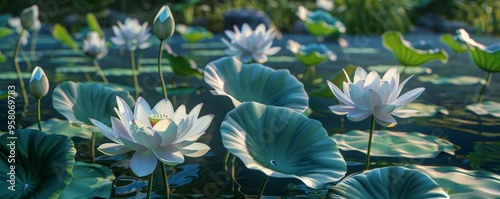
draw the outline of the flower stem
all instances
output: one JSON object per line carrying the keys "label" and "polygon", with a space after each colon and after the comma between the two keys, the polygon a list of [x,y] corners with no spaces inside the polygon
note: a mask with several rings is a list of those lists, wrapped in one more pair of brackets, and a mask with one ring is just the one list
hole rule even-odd
{"label": "flower stem", "polygon": [[21,88],[22,93],[24,102],[24,110],[26,110],[29,102],[24,82],[20,68],[18,61],[18,57],[21,44],[21,40],[24,29],[22,29],[20,34],[14,51],[13,60],[14,64],[16,68],[16,72],[18,76],[19,81]]}
{"label": "flower stem", "polygon": [[152,172],[149,176],[148,181],[148,186],[146,198],[149,199],[151,198],[152,187],[153,183],[153,174]]}
{"label": "flower stem", "polygon": [[163,77],[163,73],[161,67],[162,51],[162,47],[164,40],[160,40],[159,50],[158,55],[158,70],[159,78],[161,82],[162,90],[164,98],[167,98],[167,92],[164,79]]}
{"label": "flower stem", "polygon": [[224,169],[225,171],[229,171],[228,166],[229,158],[231,154],[230,155],[229,151],[226,150],[223,161]]}
{"label": "flower stem", "polygon": [[35,56],[36,50],[36,46],[38,35],[38,31],[34,31],[34,33],[31,41],[31,45],[30,52],[31,56]]}
{"label": "flower stem", "polygon": [[481,103],[483,98],[484,93],[491,80],[492,74],[492,72],[488,72],[487,76],[486,77],[485,82],[481,89],[480,94],[477,100],[477,103]]}
{"label": "flower stem", "polygon": [[168,177],[166,169],[166,165],[161,162],[160,161],[161,167],[161,168],[163,175],[163,182],[165,187],[165,191],[166,199],[169,199],[170,190],[168,181]]}
{"label": "flower stem", "polygon": [[370,156],[372,140],[373,134],[375,123],[375,119],[373,115],[371,117],[371,124],[370,131],[369,135],[368,144],[367,152],[365,162],[365,170],[369,170],[370,160]]}
{"label": "flower stem", "polygon": [[94,132],[92,132],[91,139],[91,156],[93,163],[95,160],[95,149],[96,137],[96,133]]}
{"label": "flower stem", "polygon": [[93,62],[96,69],[96,70],[101,77],[104,83],[107,84],[109,83],[108,80],[102,70],[96,58],[93,58]]}
{"label": "flower stem", "polygon": [[41,98],[38,98],[37,101],[37,121],[39,130],[42,131],[41,122],[41,115],[40,111],[41,113],[40,104]]}
{"label": "flower stem", "polygon": [[130,53],[131,54],[130,57],[131,66],[132,70],[132,74],[134,83],[135,97],[138,98],[139,96],[139,88],[137,75],[135,61],[135,57],[134,50],[131,50]]}
{"label": "flower stem", "polygon": [[270,177],[266,175],[261,184],[260,189],[259,187],[259,192],[257,198],[257,199],[261,199],[266,185],[269,178]]}

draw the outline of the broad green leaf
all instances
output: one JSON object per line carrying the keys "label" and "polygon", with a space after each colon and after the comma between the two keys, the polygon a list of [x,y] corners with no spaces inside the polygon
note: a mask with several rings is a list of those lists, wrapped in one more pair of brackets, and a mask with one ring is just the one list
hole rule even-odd
{"label": "broad green leaf", "polygon": [[209,39],[213,37],[213,34],[209,31],[203,27],[199,26],[189,27],[182,24],[180,24],[176,26],[176,31],[180,33],[183,38],[187,41],[191,43],[194,43],[200,41],[204,39]]}
{"label": "broad green leaf", "polygon": [[223,145],[228,151],[239,158],[247,168],[260,171],[269,177],[288,178],[295,178],[300,180],[308,186],[317,189],[323,188],[328,183],[340,180],[346,174],[346,164],[334,141],[328,137],[327,132],[318,121],[310,119],[300,113],[289,108],[265,105],[254,102],[244,102],[227,114],[221,125],[221,132]]}
{"label": "broad green leaf", "polygon": [[500,43],[496,43],[486,46],[473,40],[465,30],[459,29],[457,32],[459,38],[467,44],[472,59],[477,66],[482,69],[488,72],[500,72],[500,57]]}
{"label": "broad green leaf", "polygon": [[9,95],[7,90],[3,90],[5,91],[0,91],[0,100],[7,99]]}
{"label": "broad green leaf", "polygon": [[484,82],[484,79],[482,78],[477,77],[473,76],[465,76],[445,77],[441,76],[437,74],[431,74],[433,75],[424,76],[420,76],[419,75],[418,80],[422,82],[427,82],[438,85],[448,84],[459,85],[473,85],[478,84]]}
{"label": "broad green leaf", "polygon": [[96,17],[93,13],[87,13],[86,17],[88,28],[89,26],[90,31],[93,31],[98,33],[101,38],[104,37],[104,33],[100,26]]}
{"label": "broad green leaf", "polygon": [[[455,151],[453,144],[448,141],[432,135],[427,135],[417,132],[394,132],[385,130],[373,131],[373,138],[371,152],[371,156],[378,157],[393,157],[416,158],[434,158],[442,152],[454,155]],[[355,130],[354,130],[343,133],[335,134],[331,136],[338,144],[339,149],[346,151],[358,151],[366,154],[366,144],[368,143],[369,133],[365,131]]]}
{"label": "broad green leaf", "polygon": [[[308,93],[311,96],[315,96],[327,98],[333,98],[334,96],[332,92],[326,82],[324,82],[324,83],[321,87],[321,88],[316,89]],[[335,73],[333,77],[330,81],[331,82],[337,86],[338,88],[342,90],[344,81],[347,81],[345,74],[342,70],[341,70],[336,73]],[[357,67],[353,65],[349,65],[343,69],[350,77],[352,77]]]}
{"label": "broad green leaf", "polygon": [[387,31],[382,36],[383,44],[385,48],[393,52],[398,61],[403,65],[408,66],[418,66],[430,61],[435,60],[439,60],[444,63],[446,63],[448,59],[448,55],[445,51],[441,49],[427,50],[420,50],[413,47],[409,42],[405,40],[400,32],[392,31]]}
{"label": "broad green leaf", "polygon": [[456,40],[455,40],[453,35],[449,33],[447,33],[442,35],[441,34],[440,41],[444,44],[445,44],[455,53],[462,53],[467,51],[467,46],[465,43],[461,43]]}
{"label": "broad green leaf", "polygon": [[82,162],[75,162],[73,169],[73,179],[71,182],[61,195],[60,198],[69,199],[92,198],[98,197],[99,198],[110,198],[112,190],[113,181],[115,177],[111,170],[108,167],[97,164],[86,163]]}
{"label": "broad green leaf", "polygon": [[[92,132],[87,129],[74,125],[70,124],[67,120],[63,120],[55,118],[51,118],[49,119],[41,122],[42,129],[43,131],[51,134],[64,135],[70,138],[77,137],[83,138],[86,139],[90,139],[92,135]],[[36,124],[31,125],[33,126],[27,127],[30,129],[38,129],[38,125]]]}
{"label": "broad green leaf", "polygon": [[399,166],[391,166],[393,167],[378,168],[351,176],[343,180],[328,191],[327,198],[381,198],[392,199],[401,198],[410,199],[433,198],[449,198],[448,194],[431,178],[426,174],[416,170],[414,170]]}
{"label": "broad green leaf", "polygon": [[415,114],[411,116],[414,117],[432,117],[438,113],[438,112],[442,114],[447,115],[449,114],[449,112],[446,108],[442,106],[438,106],[434,104],[427,104],[419,103],[413,102],[415,103],[411,103],[401,108],[404,109],[416,110],[419,111]]}
{"label": "broad green leaf", "polygon": [[78,44],[76,43],[68,32],[66,28],[61,25],[57,23],[54,26],[52,33],[53,37],[56,39],[72,48],[73,50],[77,50],[78,48]]}
{"label": "broad green leaf", "polygon": [[5,55],[0,52],[0,63],[2,63],[6,62],[7,58],[6,55]]}
{"label": "broad green leaf", "polygon": [[[73,166],[75,161],[74,157],[76,152],[73,142],[67,136],[49,134],[41,131],[30,129],[21,129],[15,131],[14,135],[17,139],[10,139],[11,134],[7,133],[0,136],[0,172],[6,177],[0,181],[0,185],[4,190],[0,191],[0,198],[52,198],[57,199],[71,181],[73,176]],[[12,186],[13,191],[9,190],[8,186]],[[13,179],[12,184],[7,179]],[[15,155],[9,158],[9,154]],[[10,176],[8,173],[14,173]]]}
{"label": "broad green leaf", "polygon": [[7,36],[13,33],[13,30],[9,28],[5,27],[0,27],[0,38],[6,37]]}
{"label": "broad green leaf", "polygon": [[191,75],[195,75],[202,76],[202,70],[198,68],[197,69],[196,63],[195,61],[183,56],[178,56],[167,53],[164,53],[167,58],[169,61],[173,71],[178,75],[185,76]]}

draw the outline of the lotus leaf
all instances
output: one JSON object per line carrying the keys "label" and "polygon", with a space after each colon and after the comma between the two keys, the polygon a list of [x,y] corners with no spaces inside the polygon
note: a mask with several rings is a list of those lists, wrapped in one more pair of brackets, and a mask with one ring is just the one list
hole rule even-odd
{"label": "lotus leaf", "polygon": [[[399,65],[397,67],[396,65],[398,72],[402,73],[401,72],[404,70],[406,71],[403,71],[407,74],[413,74],[411,75],[420,74],[430,74],[432,73],[432,69],[427,67],[411,67],[404,69],[404,67]],[[368,66],[367,69],[371,71],[376,71],[379,73],[384,73],[390,69],[392,67],[394,67],[394,65],[374,65],[372,66]]]}
{"label": "lotus leaf", "polygon": [[179,56],[167,51],[167,53],[165,53],[166,58],[168,59],[171,67],[175,74],[182,75],[180,76],[196,75],[199,77],[203,76],[202,75],[202,70],[198,68],[195,61],[183,56]]}
{"label": "lotus leaf", "polygon": [[400,32],[392,31],[388,31],[382,35],[383,43],[384,47],[389,50],[393,52],[398,61],[402,64],[406,66],[418,66],[430,61],[435,60],[439,60],[444,63],[446,63],[448,59],[448,54],[444,50],[438,49],[428,49],[428,47],[424,47],[428,50],[421,50],[411,45],[411,43],[405,40]]}
{"label": "lotus leaf", "polygon": [[455,36],[449,33],[448,33],[441,35],[440,40],[440,41],[445,44],[455,53],[462,53],[467,51],[467,46],[462,41],[458,40],[457,36]]}
{"label": "lotus leaf", "polygon": [[413,103],[412,103],[411,103],[407,105],[403,108],[408,109],[416,110],[419,112],[412,116],[413,117],[432,117],[438,112],[442,114],[447,115],[449,114],[449,112],[446,108],[442,106],[438,106],[434,104]]}
{"label": "lotus leaf", "polygon": [[306,29],[313,35],[318,36],[322,36],[332,34],[339,35],[345,33],[346,28],[342,22],[327,12],[322,10],[317,10],[307,15],[307,20],[303,21],[305,22]]}
{"label": "lotus leaf", "polygon": [[105,36],[103,31],[100,26],[96,17],[93,13],[87,13],[86,18],[88,27],[89,26],[89,31],[93,31],[98,33],[100,37],[104,37]]}
{"label": "lotus leaf", "polygon": [[474,169],[478,170],[487,169],[496,172],[500,172],[500,165],[497,163],[500,162],[500,141],[492,141],[490,142],[476,142],[473,149],[474,151],[466,155],[466,157],[470,162],[470,166]]}
{"label": "lotus leaf", "polygon": [[[92,135],[92,132],[86,129],[77,126],[72,124],[66,120],[63,120],[55,118],[51,118],[49,119],[41,122],[41,124],[43,131],[52,134],[64,135],[70,138],[77,137],[79,137],[85,139],[90,139]],[[27,128],[31,129],[38,129],[38,126],[39,125],[35,124]]]}
{"label": "lotus leaf", "polygon": [[69,199],[92,198],[98,197],[101,198],[110,198],[112,190],[113,181],[115,177],[111,170],[108,167],[97,164],[86,163],[82,162],[75,162],[73,169],[73,179],[69,185],[60,196],[60,198]]}
{"label": "lotus leaf", "polygon": [[[334,96],[332,92],[327,84],[323,84],[319,89],[314,90],[309,93],[310,96],[317,96],[327,98],[333,98]],[[347,80],[345,75],[343,71],[338,71],[330,81],[331,82],[339,88],[342,89],[343,87],[343,82]],[[352,65],[349,65],[343,69],[348,75],[352,77],[353,76],[356,69],[356,66]]]}
{"label": "lotus leaf", "polygon": [[500,117],[500,103],[499,103],[492,101],[487,101],[485,102],[467,105],[466,108],[466,109],[471,111],[478,115],[491,115],[495,117]]}
{"label": "lotus leaf", "polygon": [[[452,143],[448,141],[435,136],[422,134],[417,132],[393,132],[385,130],[381,130],[379,131],[374,131],[371,152],[371,156],[378,157],[393,157],[416,158],[435,158],[439,153],[444,152],[453,155],[456,153]],[[338,144],[339,149],[346,151],[358,151],[366,154],[366,150],[368,141],[369,133],[364,131],[354,130],[339,134],[335,134],[331,136]]]}
{"label": "lotus leaf", "polygon": [[176,26],[176,29],[186,41],[192,43],[200,41],[204,39],[209,39],[213,37],[212,33],[203,27],[199,26],[189,27],[182,24],[180,24]]}
{"label": "lotus leaf", "polygon": [[486,46],[473,40],[465,30],[461,29],[457,31],[457,33],[459,38],[467,44],[471,57],[475,64],[482,69],[488,72],[500,72],[500,43],[497,43]]}
{"label": "lotus leaf", "polygon": [[444,84],[463,85],[472,85],[476,84],[481,83],[485,80],[484,79],[472,76],[465,76],[445,77],[441,76],[437,74],[431,74],[433,75],[424,76],[420,76],[419,75],[418,80],[422,82],[429,82],[433,84],[440,85]]}
{"label": "lotus leaf", "polygon": [[54,38],[67,45],[73,49],[73,50],[77,50],[78,48],[78,44],[76,43],[68,32],[66,28],[59,24],[55,24],[53,30],[52,34]]}

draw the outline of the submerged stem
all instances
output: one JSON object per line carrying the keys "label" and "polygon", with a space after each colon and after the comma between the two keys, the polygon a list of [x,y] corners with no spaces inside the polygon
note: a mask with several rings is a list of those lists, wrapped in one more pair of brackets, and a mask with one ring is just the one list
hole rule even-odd
{"label": "submerged stem", "polygon": [[369,135],[368,144],[367,152],[365,162],[365,170],[369,170],[370,162],[370,156],[372,140],[373,134],[375,123],[375,119],[373,115],[371,117],[371,124],[370,131]]}
{"label": "submerged stem", "polygon": [[21,40],[24,29],[22,29],[20,34],[14,51],[13,60],[16,70],[21,88],[22,93],[24,102],[24,111],[26,110],[29,102],[24,82],[20,68],[18,61],[18,57],[21,44]]}
{"label": "submerged stem", "polygon": [[93,62],[96,69],[96,70],[101,77],[104,83],[107,84],[109,83],[108,80],[102,70],[96,58],[93,58]]}
{"label": "submerged stem", "polygon": [[139,96],[139,88],[137,75],[136,71],[135,58],[134,50],[131,50],[130,53],[130,59],[132,71],[133,80],[134,82],[135,98],[138,98]]}
{"label": "submerged stem", "polygon": [[31,56],[35,56],[36,48],[37,39],[38,37],[38,32],[40,31],[34,31],[34,33],[31,41],[31,45],[30,52]]}
{"label": "submerged stem", "polygon": [[38,98],[37,101],[37,121],[39,130],[42,131],[41,122],[41,115],[40,110],[41,112],[40,105],[41,98]]}
{"label": "submerged stem", "polygon": [[149,176],[148,181],[148,186],[146,198],[149,199],[151,198],[152,187],[153,183],[153,174],[152,172]]}
{"label": "submerged stem", "polygon": [[161,162],[158,162],[161,164],[161,168],[163,175],[163,182],[165,187],[165,191],[166,199],[169,199],[170,190],[168,181],[168,177],[166,169],[166,165]]}
{"label": "submerged stem", "polygon": [[160,40],[159,50],[158,55],[158,70],[159,78],[161,82],[162,90],[164,98],[167,98],[167,92],[163,75],[161,67],[162,51],[162,47],[164,40]]}
{"label": "submerged stem", "polygon": [[92,132],[91,139],[91,156],[93,163],[95,160],[95,149],[96,137],[96,133],[94,132]]}
{"label": "submerged stem", "polygon": [[477,103],[481,103],[483,98],[484,93],[491,80],[492,74],[492,72],[488,72],[488,73],[485,79],[485,82],[481,89],[480,94],[477,100]]}
{"label": "submerged stem", "polygon": [[269,178],[269,177],[270,176],[266,175],[261,184],[260,189],[259,187],[259,192],[257,198],[257,199],[261,199],[266,185]]}

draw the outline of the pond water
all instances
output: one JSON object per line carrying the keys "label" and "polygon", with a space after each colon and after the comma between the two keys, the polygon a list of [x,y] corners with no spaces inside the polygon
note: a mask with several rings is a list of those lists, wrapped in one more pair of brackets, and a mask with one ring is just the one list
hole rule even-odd
{"label": "pond water", "polygon": [[[406,91],[418,87],[425,87],[426,91],[414,102],[428,105],[423,108],[428,115],[405,119],[397,118],[398,124],[392,128],[384,128],[378,125],[375,130],[387,130],[399,132],[418,132],[443,138],[452,143],[456,150],[454,155],[442,152],[434,158],[408,158],[372,157],[375,167],[408,164],[452,166],[500,173],[500,119],[489,115],[479,116],[464,107],[474,103],[481,87],[480,81],[487,74],[475,66],[467,53],[457,55],[454,60],[446,64],[435,62],[428,63],[418,68],[410,68],[406,71],[415,75],[405,87]],[[175,196],[191,198],[198,197],[215,197],[230,198],[234,196],[255,195],[264,176],[261,172],[247,169],[238,159],[235,163],[234,174],[237,183],[233,183],[230,172],[226,172],[222,163],[225,150],[222,144],[219,129],[225,114],[234,107],[228,97],[215,96],[208,92],[211,88],[202,80],[195,77],[178,77],[177,85],[188,85],[183,89],[171,90],[169,98],[175,103],[174,108],[184,103],[189,111],[198,103],[204,103],[200,115],[215,114],[214,120],[204,136],[198,141],[208,144],[212,149],[202,158],[187,158],[185,163],[175,167],[175,172],[169,180]],[[85,82],[90,77],[92,81],[100,81],[100,77],[95,74],[92,60],[85,58],[83,51],[74,51],[56,41],[49,34],[41,34],[38,39],[37,52],[33,55],[25,48],[33,66],[42,66],[50,81],[51,88],[48,95],[42,99],[42,120],[53,118],[65,119],[52,108],[52,90],[64,81]],[[325,80],[330,78],[342,68],[352,64],[370,70],[379,70],[382,74],[390,65],[399,65],[392,53],[382,47],[380,36],[346,36],[351,46],[343,50],[336,42],[324,41],[326,45],[337,54],[338,60],[334,62],[326,62],[316,67],[315,82],[306,84],[306,90],[311,91],[325,85]],[[320,121],[330,135],[339,134],[354,130],[369,130],[369,120],[354,123],[344,117],[333,114],[327,107],[338,103],[336,99],[311,96],[309,101],[311,112],[309,117]],[[143,90],[141,94],[152,105],[162,98],[156,71],[156,61],[158,41],[151,36],[152,48],[137,52],[140,67],[139,84]],[[175,53],[193,58],[201,69],[206,64],[223,56],[225,47],[220,41],[221,35],[189,47],[178,34],[168,40]],[[126,165],[127,161],[125,156],[110,158],[99,154],[98,163],[111,166],[115,175],[122,175],[112,197],[131,198],[145,196],[137,191],[147,184],[146,178],[122,177],[126,174],[134,175],[121,165]],[[99,62],[110,82],[124,86],[129,89],[133,87],[128,51],[111,48],[109,54]],[[274,45],[283,47],[279,53],[271,57],[265,65],[277,69],[289,69],[293,75],[300,77],[305,69],[286,48],[286,41],[291,38],[301,43],[309,43],[313,41],[313,37],[301,35],[284,35],[283,39],[275,41]],[[278,196],[309,195],[312,199],[319,193],[326,193],[307,190],[299,180],[271,178],[264,195]],[[0,90],[6,90],[8,85],[19,85],[12,61],[13,48],[16,37],[11,36],[0,40],[0,51],[9,57],[6,63],[2,63],[0,75]],[[365,154],[357,151],[341,151],[348,164],[348,174],[362,171]],[[30,96],[27,114],[18,115],[20,129],[36,124],[36,100]],[[500,80],[494,75],[483,101],[499,101],[500,97],[499,86]],[[90,161],[88,154],[88,141],[76,139],[78,148],[77,160]],[[430,39],[437,47],[449,50],[439,42],[438,35],[413,35],[404,37],[410,41],[421,39]],[[158,168],[154,186],[158,196],[162,194],[160,173]],[[28,70],[26,62],[22,61],[21,66],[27,85],[32,68]],[[165,58],[164,63],[166,83],[174,78]],[[1,105],[0,110],[0,121],[6,121],[7,106]],[[477,40],[487,44],[497,41],[498,38],[479,37]],[[24,104],[20,95],[16,100],[16,104]],[[6,126],[0,125],[0,131],[6,131]]]}

